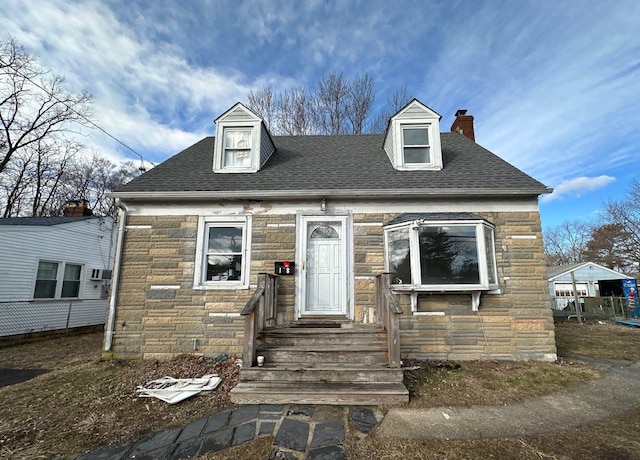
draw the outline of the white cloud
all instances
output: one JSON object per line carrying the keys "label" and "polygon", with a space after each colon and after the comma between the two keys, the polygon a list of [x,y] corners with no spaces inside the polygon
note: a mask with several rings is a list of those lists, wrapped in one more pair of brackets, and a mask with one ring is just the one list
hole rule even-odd
{"label": "white cloud", "polygon": [[545,195],[540,199],[544,202],[547,202],[564,198],[568,196],[575,197],[579,197],[584,194],[592,192],[605,187],[615,181],[616,179],[613,177],[605,175],[594,177],[588,177],[584,176],[564,181],[557,185],[554,189],[553,194]]}
{"label": "white cloud", "polygon": [[[180,49],[167,43],[153,42],[121,22],[105,4],[96,2],[56,2],[20,4],[9,1],[11,10],[15,12],[0,20],[0,29],[4,28],[26,47],[27,51],[38,55],[41,63],[56,73],[66,75],[70,90],[88,89],[94,96],[94,121],[111,134],[155,162],[159,162],[198,139],[213,132],[213,119],[237,101],[244,99],[251,87],[245,83],[246,77],[239,73],[207,65],[197,67],[189,63],[180,53]],[[99,132],[89,132],[87,144],[114,159],[122,156],[123,149]],[[125,152],[128,157],[136,158],[136,154]]]}

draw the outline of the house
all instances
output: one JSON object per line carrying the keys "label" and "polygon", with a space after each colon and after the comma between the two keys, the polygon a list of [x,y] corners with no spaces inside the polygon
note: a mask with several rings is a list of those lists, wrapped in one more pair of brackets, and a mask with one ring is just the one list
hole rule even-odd
{"label": "house", "polygon": [[107,287],[115,244],[115,225],[112,218],[86,215],[86,201],[73,202],[62,217],[32,217],[0,218],[0,338],[33,333],[104,324],[106,317],[108,292]]}
{"label": "house", "polygon": [[580,263],[548,267],[549,285],[549,291],[553,299],[552,306],[554,310],[564,310],[575,301],[575,295],[579,298],[584,311],[585,303],[599,306],[602,302],[589,302],[589,298],[613,297],[620,298],[628,298],[630,292],[637,293],[637,284],[634,278],[592,262]]}
{"label": "house", "polygon": [[[474,142],[473,117],[459,110],[450,132],[440,133],[440,115],[415,99],[390,118],[385,135],[272,136],[261,119],[242,104],[236,104],[215,120],[217,136],[205,138],[114,192],[119,209],[120,228],[110,312],[105,339],[105,357],[164,359],[183,353],[244,355],[246,379],[256,379],[256,354],[266,357],[266,364],[315,362],[302,369],[326,364],[350,350],[357,355],[341,364],[379,365],[374,342],[382,336],[381,359],[397,369],[401,358],[440,359],[556,359],[553,319],[550,307],[537,198],[551,190]],[[368,330],[376,337],[361,340],[346,333]],[[306,337],[306,348],[295,348]]]}

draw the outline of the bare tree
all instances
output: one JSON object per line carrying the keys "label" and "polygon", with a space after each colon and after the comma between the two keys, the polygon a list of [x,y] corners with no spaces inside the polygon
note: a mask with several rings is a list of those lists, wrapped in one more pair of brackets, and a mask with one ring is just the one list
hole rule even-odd
{"label": "bare tree", "polygon": [[272,134],[287,135],[328,134],[361,134],[369,130],[371,114],[375,98],[375,85],[373,77],[367,74],[357,77],[350,81],[340,73],[328,72],[321,78],[314,92],[309,92],[303,87],[286,90],[277,95],[271,88],[265,87],[249,92],[247,106],[264,120]]}
{"label": "bare tree", "polygon": [[349,91],[349,95],[346,108],[346,115],[351,124],[351,134],[362,134],[365,130],[365,123],[371,113],[375,98],[375,94],[374,90],[375,86],[373,77],[368,74],[364,74],[363,76],[355,78],[350,85]]}
{"label": "bare tree", "polygon": [[300,87],[290,90],[285,90],[278,99],[276,105],[277,109],[275,117],[276,123],[276,133],[287,135],[303,135],[315,133],[312,110],[312,102],[305,88]]}
{"label": "bare tree", "polygon": [[4,171],[14,155],[22,149],[45,140],[50,139],[69,131],[75,125],[86,124],[90,113],[91,96],[85,91],[75,95],[68,92],[64,87],[64,81],[62,77],[50,74],[39,66],[34,58],[13,40],[12,38],[0,44],[0,173]]}
{"label": "bare tree", "polygon": [[324,74],[318,84],[314,97],[314,113],[317,126],[322,134],[336,135],[340,134],[344,134],[348,132],[348,124],[347,114],[351,87],[344,77],[342,73],[338,74],[332,71]]}
{"label": "bare tree", "polygon": [[394,91],[387,99],[387,106],[380,111],[373,121],[371,128],[371,132],[376,133],[385,133],[389,119],[409,103],[412,99],[406,85],[403,86]]}
{"label": "bare tree", "polygon": [[544,233],[544,245],[548,265],[556,266],[584,262],[584,253],[588,242],[591,238],[593,224],[577,220],[573,221],[567,221],[557,226],[546,229]]}
{"label": "bare tree", "polygon": [[610,200],[606,205],[605,211],[607,221],[611,224],[617,225],[622,235],[622,240],[621,244],[625,251],[627,258],[632,261],[634,271],[638,272],[638,264],[640,261],[640,180],[635,179],[629,187],[624,198],[618,201]]}
{"label": "bare tree", "polygon": [[261,117],[270,130],[272,128],[277,105],[276,98],[271,88],[265,85],[254,92],[252,89],[247,97],[248,101],[248,107]]}
{"label": "bare tree", "polygon": [[67,201],[64,197],[66,185],[65,177],[74,167],[74,157],[84,147],[74,142],[68,141],[63,143],[58,142],[53,144],[39,143],[34,147],[36,151],[33,174],[33,184],[31,188],[31,216],[55,216],[60,214],[63,207]]}
{"label": "bare tree", "polygon": [[125,162],[117,166],[100,154],[94,152],[91,156],[79,158],[75,166],[65,179],[65,186],[64,205],[72,200],[86,199],[95,215],[114,216],[116,211],[114,207],[113,199],[107,196],[108,192],[115,190],[139,175],[140,171],[132,161]]}

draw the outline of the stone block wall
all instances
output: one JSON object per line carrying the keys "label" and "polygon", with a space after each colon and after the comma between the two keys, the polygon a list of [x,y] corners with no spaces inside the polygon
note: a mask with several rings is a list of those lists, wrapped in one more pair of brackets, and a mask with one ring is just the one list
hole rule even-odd
{"label": "stone block wall", "polygon": [[[223,290],[202,290],[193,288],[198,220],[198,216],[129,216],[127,222],[127,229],[125,234],[112,349],[113,355],[122,358],[165,359],[184,353],[194,353],[215,356],[222,353],[240,357],[242,353],[242,340],[244,333],[244,319],[239,313],[253,293],[253,289]],[[253,217],[250,284],[255,287],[259,272],[273,273],[275,260],[295,260],[295,216],[265,215]],[[293,320],[294,288],[294,277],[280,277],[278,315],[280,322]]]}
{"label": "stone block wall", "polygon": [[487,220],[496,226],[495,236],[496,256],[500,293],[495,294],[483,293],[478,313],[471,310],[471,294],[451,294],[423,293],[418,298],[418,315],[412,315],[409,295],[398,296],[405,313],[401,317],[401,356],[406,357],[449,360],[482,359],[517,359],[556,360],[555,336],[552,313],[550,306],[539,213],[518,212],[502,213],[479,213]]}
{"label": "stone block wall", "polygon": [[[193,286],[198,216],[130,216],[127,221],[113,341],[113,355],[122,358],[166,359],[182,353],[197,353],[212,356],[223,353],[233,356],[241,356],[245,320],[239,314],[254,290],[196,290]],[[501,294],[483,294],[479,312],[472,312],[470,294],[422,294],[419,298],[418,315],[412,315],[409,295],[398,295],[405,312],[401,317],[401,357],[432,359],[551,359],[556,355],[552,314],[549,301],[540,223],[538,213],[520,212],[480,214],[496,226],[496,255]],[[356,322],[371,322],[375,320],[375,275],[384,271],[384,246],[383,225],[397,215],[377,213],[357,213],[353,215],[355,297],[354,308]],[[256,214],[252,218],[250,285],[255,286],[259,272],[273,273],[275,261],[295,259],[296,215]],[[277,315],[279,325],[293,321],[295,312],[295,276],[280,276]]]}

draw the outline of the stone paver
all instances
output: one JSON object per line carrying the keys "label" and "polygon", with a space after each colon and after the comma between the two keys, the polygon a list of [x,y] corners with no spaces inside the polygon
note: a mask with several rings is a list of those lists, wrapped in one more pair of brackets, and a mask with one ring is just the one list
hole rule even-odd
{"label": "stone paver", "polygon": [[333,444],[339,444],[343,442],[345,437],[345,431],[344,422],[340,420],[337,421],[321,423],[316,425],[313,432],[313,436],[310,445],[311,448],[321,447]]}
{"label": "stone paver", "polygon": [[285,418],[282,422],[274,441],[275,445],[302,452],[306,450],[309,431],[309,423],[289,418]]}
{"label": "stone paver", "polygon": [[226,426],[228,421],[230,417],[231,411],[226,411],[214,415],[209,418],[205,427],[204,432],[208,433],[211,432],[217,431],[221,429]]}
{"label": "stone paver", "polygon": [[337,445],[331,445],[323,448],[312,450],[307,455],[307,460],[341,460],[345,459],[343,450],[341,446]]}
{"label": "stone paver", "polygon": [[350,407],[349,410],[350,418],[350,422],[355,428],[364,433],[369,433],[372,429],[377,423],[375,415],[371,409],[364,407]]}

